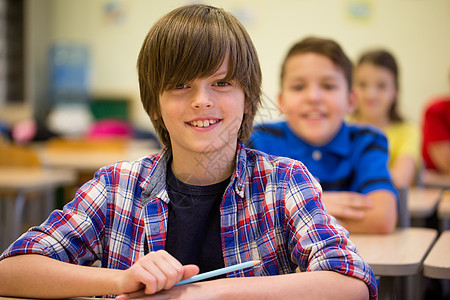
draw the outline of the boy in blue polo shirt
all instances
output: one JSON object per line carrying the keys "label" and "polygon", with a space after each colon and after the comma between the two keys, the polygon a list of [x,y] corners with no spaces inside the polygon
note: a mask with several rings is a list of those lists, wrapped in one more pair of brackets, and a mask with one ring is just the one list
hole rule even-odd
{"label": "boy in blue polo shirt", "polygon": [[388,146],[386,138],[378,131],[372,128],[349,125],[344,122],[344,117],[354,108],[354,96],[351,91],[352,75],[352,64],[341,48],[334,40],[310,37],[295,44],[288,53],[281,68],[281,91],[278,97],[278,106],[286,118],[285,122],[257,125],[247,145],[273,155],[289,157],[303,162],[311,173],[318,179],[324,191],[323,199],[328,212],[337,218],[339,222],[351,232],[378,233],[389,233],[396,227],[397,207],[396,191],[391,181],[387,165],[388,159]]}

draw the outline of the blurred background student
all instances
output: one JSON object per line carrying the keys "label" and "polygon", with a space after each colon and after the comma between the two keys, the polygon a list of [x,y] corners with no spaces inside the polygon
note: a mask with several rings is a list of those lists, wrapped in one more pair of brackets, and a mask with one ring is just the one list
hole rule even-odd
{"label": "blurred background student", "polygon": [[[450,94],[433,98],[427,105],[424,112],[423,125],[422,129],[423,135],[422,153],[425,166],[428,169],[432,169],[444,174],[450,175]],[[450,82],[450,71],[449,73],[449,84]]]}
{"label": "blurred background student", "polygon": [[420,164],[420,129],[416,124],[407,121],[400,115],[398,107],[399,97],[399,70],[395,57],[389,52],[383,49],[379,49],[363,53],[359,59],[355,68],[353,90],[356,97],[356,110],[350,120],[359,123],[364,123],[373,125],[383,131],[388,139],[390,160],[389,161],[389,167],[394,183],[397,188],[403,188],[412,185],[415,181],[418,168]]}
{"label": "blurred background student", "polygon": [[354,96],[351,91],[353,65],[339,44],[333,40],[319,37],[309,37],[298,42],[290,48],[281,67],[280,90],[278,97],[278,107],[287,120],[256,125],[248,143],[249,146],[269,154],[288,157],[301,161],[321,184],[323,191],[323,200],[328,212],[336,218],[350,233],[390,233],[395,227],[397,218],[396,193],[388,169],[388,144],[386,138],[379,130],[365,126],[346,124],[345,117],[354,109]]}

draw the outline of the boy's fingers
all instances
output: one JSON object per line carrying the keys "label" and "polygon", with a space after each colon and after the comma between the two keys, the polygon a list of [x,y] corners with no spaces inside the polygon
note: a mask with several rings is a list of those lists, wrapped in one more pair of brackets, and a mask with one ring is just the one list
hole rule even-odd
{"label": "boy's fingers", "polygon": [[169,255],[161,258],[160,260],[155,261],[156,266],[162,271],[165,277],[164,284],[161,289],[170,289],[174,285],[181,280],[184,272],[184,269],[181,263],[173,257]]}
{"label": "boy's fingers", "polygon": [[199,267],[191,264],[192,265],[187,265],[183,266],[184,270],[184,272],[182,278],[183,279],[187,279],[192,277],[193,276],[198,274],[199,272]]}
{"label": "boy's fingers", "polygon": [[[148,295],[153,294],[162,290],[161,286],[163,281],[166,281],[167,277],[163,280],[158,279],[158,277],[153,274],[160,272],[155,270],[159,268],[156,266],[152,266],[147,266],[147,268],[142,268],[142,271],[145,271],[145,275],[140,272],[139,276],[143,282],[146,288],[133,292],[119,295],[115,298],[118,300],[126,300],[138,298]],[[195,265],[187,265],[182,267],[183,273],[181,279],[180,279],[166,288],[164,285],[164,289],[168,289],[172,287],[176,283],[180,280],[189,278],[199,273],[199,268]]]}
{"label": "boy's fingers", "polygon": [[145,292],[149,294],[152,294],[159,291],[163,289],[165,285],[167,280],[167,276],[163,273],[164,267],[162,268],[158,265],[157,265],[153,263],[144,265],[143,264],[143,268],[147,273],[145,277],[141,277],[146,281],[142,281],[145,286]]}
{"label": "boy's fingers", "polygon": [[371,199],[368,197],[360,195],[353,195],[348,197],[346,202],[347,204],[348,205],[354,208],[371,208],[373,207],[373,203]]}
{"label": "boy's fingers", "polygon": [[118,295],[115,299],[118,300],[125,300],[132,299],[144,296],[145,294],[144,290],[143,289],[141,290],[125,294]]}
{"label": "boy's fingers", "polygon": [[126,294],[120,294],[122,295],[118,295],[114,298],[117,300],[125,300],[129,299],[128,295]]}

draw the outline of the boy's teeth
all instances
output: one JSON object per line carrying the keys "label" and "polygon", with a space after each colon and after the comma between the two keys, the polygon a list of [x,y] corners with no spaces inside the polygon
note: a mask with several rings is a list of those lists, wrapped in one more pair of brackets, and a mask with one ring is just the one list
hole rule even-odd
{"label": "boy's teeth", "polygon": [[310,119],[311,118],[315,118],[320,117],[320,114],[318,113],[313,113],[309,114]]}
{"label": "boy's teeth", "polygon": [[213,124],[217,122],[217,120],[199,120],[191,122],[191,126],[192,125],[196,127],[208,127]]}

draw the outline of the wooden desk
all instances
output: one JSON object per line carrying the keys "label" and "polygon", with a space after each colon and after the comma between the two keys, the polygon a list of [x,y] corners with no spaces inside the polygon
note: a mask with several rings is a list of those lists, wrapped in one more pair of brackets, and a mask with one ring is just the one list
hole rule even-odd
{"label": "wooden desk", "polygon": [[438,217],[440,221],[441,230],[446,230],[450,229],[450,190],[444,190],[441,199],[440,203],[438,204],[437,213]]}
{"label": "wooden desk", "polygon": [[426,228],[409,227],[407,228],[398,228],[393,233],[384,235],[378,234],[374,235],[368,234],[351,234],[350,238],[356,245],[361,256],[371,267],[376,276],[381,276],[379,287],[379,295],[380,299],[419,299],[420,279],[417,275],[421,273],[422,262],[437,236],[437,230]]}
{"label": "wooden desk", "polygon": [[402,276],[413,275],[419,273],[422,262],[437,236],[437,230],[428,228],[413,228],[407,228],[397,229],[391,234],[381,235],[383,234],[351,234],[350,239],[354,242],[357,247],[359,252],[363,258],[371,267],[377,276]]}
{"label": "wooden desk", "polygon": [[21,234],[22,217],[27,193],[33,191],[38,191],[46,193],[43,200],[43,210],[42,217],[46,217],[53,208],[55,202],[54,195],[55,188],[59,186],[75,182],[76,178],[75,172],[70,170],[17,167],[0,167],[0,247],[0,251],[2,251]]}
{"label": "wooden desk", "polygon": [[159,152],[160,149],[153,148],[151,142],[145,141],[130,140],[128,141],[121,141],[122,145],[116,143],[110,147],[107,146],[103,147],[100,142],[97,149],[95,145],[89,148],[70,148],[70,143],[68,146],[56,147],[47,147],[44,145],[39,145],[37,148],[40,158],[44,166],[53,167],[71,168],[79,172],[93,172],[104,166],[120,161],[127,160],[135,160],[145,156]]}
{"label": "wooden desk", "polygon": [[437,173],[436,171],[430,170],[425,169],[421,175],[421,179],[420,180],[423,185],[428,187],[449,188],[450,190],[450,176]]}
{"label": "wooden desk", "polygon": [[441,198],[442,193],[442,189],[438,188],[431,188],[411,187],[408,192],[407,201],[408,209],[412,218],[426,218],[431,216],[436,211],[438,203]]}
{"label": "wooden desk", "polygon": [[447,231],[442,232],[438,239],[431,249],[424,262],[424,275],[428,277],[440,279],[450,279],[450,230],[445,230]]}

